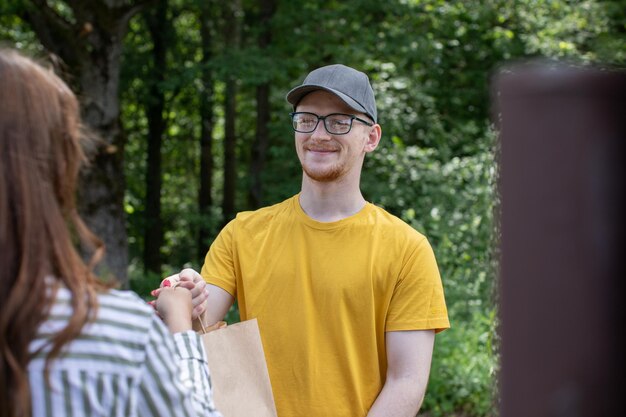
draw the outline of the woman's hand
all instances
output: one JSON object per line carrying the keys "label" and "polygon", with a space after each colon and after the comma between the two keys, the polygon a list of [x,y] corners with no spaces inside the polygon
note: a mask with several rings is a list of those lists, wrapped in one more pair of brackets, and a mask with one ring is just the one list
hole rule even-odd
{"label": "woman's hand", "polygon": [[158,297],[154,305],[157,311],[164,321],[172,333],[182,332],[192,329],[192,313],[193,309],[192,294],[189,290],[180,286],[175,287],[164,287],[159,290]]}

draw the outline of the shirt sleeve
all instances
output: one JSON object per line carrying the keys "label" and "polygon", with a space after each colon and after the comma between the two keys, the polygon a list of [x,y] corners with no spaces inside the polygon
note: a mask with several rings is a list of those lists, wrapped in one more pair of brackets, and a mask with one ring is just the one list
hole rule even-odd
{"label": "shirt sleeve", "polygon": [[172,416],[194,416],[223,417],[216,409],[213,400],[210,374],[203,345],[200,336],[192,331],[178,333],[172,336],[158,317],[154,314],[146,351],[145,362],[141,370],[137,407],[139,416],[159,417]]}
{"label": "shirt sleeve", "polygon": [[205,258],[205,262],[201,270],[201,275],[207,283],[218,286],[226,291],[234,297],[236,297],[236,271],[233,246],[234,242],[235,224],[236,218],[226,225],[218,235],[209,250]]}
{"label": "shirt sleeve", "polygon": [[390,305],[387,317],[386,331],[421,330],[433,330],[440,332],[450,327],[441,278],[433,250],[427,239],[423,236],[408,247]]}

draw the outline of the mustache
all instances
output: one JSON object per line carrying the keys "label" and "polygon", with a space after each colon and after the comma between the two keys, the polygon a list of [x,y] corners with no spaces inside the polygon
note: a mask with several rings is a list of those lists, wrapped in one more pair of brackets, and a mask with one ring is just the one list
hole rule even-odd
{"label": "mustache", "polygon": [[323,147],[306,147],[305,149],[309,151],[322,152],[328,152],[337,151],[338,149],[339,148]]}
{"label": "mustache", "polygon": [[305,143],[304,149],[311,151],[317,151],[321,152],[328,151],[335,151],[340,150],[340,146],[337,145],[332,143],[325,142],[321,143],[317,142],[307,142],[309,143]]}

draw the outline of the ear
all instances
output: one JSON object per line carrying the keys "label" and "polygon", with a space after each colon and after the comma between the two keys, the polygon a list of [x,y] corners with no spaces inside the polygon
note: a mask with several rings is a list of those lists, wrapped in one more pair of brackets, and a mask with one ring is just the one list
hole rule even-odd
{"label": "ear", "polygon": [[380,125],[376,124],[371,127],[363,150],[367,153],[374,151],[377,147],[381,139],[382,135],[382,130]]}

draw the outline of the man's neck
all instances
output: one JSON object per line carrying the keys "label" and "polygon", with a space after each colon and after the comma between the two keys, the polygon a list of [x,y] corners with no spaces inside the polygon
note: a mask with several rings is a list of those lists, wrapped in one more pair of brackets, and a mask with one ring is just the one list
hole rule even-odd
{"label": "man's neck", "polygon": [[351,216],[357,213],[365,206],[366,202],[357,184],[356,186],[338,182],[322,183],[313,181],[305,177],[299,199],[300,206],[307,215],[316,221],[327,222],[337,221]]}

